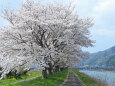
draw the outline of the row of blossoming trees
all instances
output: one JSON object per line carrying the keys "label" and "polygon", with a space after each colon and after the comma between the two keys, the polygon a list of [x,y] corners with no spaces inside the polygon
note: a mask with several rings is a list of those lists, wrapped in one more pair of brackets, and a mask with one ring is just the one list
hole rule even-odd
{"label": "row of blossoming trees", "polygon": [[59,68],[62,69],[73,65],[77,63],[85,54],[86,56],[86,52],[83,52],[81,48],[84,47],[92,46],[93,41],[89,39],[90,32],[89,32],[88,28],[89,28],[93,25],[91,19],[88,18],[84,19],[80,19],[76,13],[75,12],[71,5],[55,4],[57,3],[51,4],[41,4],[40,2],[36,2],[28,0],[22,4],[20,9],[16,12],[12,10],[7,10],[6,8],[3,12],[3,18],[10,22],[10,25],[2,28],[0,34],[0,55],[1,53],[0,61],[0,65],[2,68],[1,75],[1,79],[3,79],[7,74],[11,72],[16,71],[16,74],[29,69],[33,65],[37,67],[42,67],[42,73],[44,78],[46,78],[46,70],[48,70],[49,74],[50,74],[59,70]]}

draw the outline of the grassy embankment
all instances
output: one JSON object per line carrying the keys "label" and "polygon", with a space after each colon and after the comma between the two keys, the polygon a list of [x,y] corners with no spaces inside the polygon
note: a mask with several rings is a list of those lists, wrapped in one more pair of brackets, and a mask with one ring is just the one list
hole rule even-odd
{"label": "grassy embankment", "polygon": [[[48,75],[48,78],[46,79],[44,79],[41,77],[41,71],[35,70],[31,70],[31,72],[30,70],[26,76],[22,76],[21,79],[17,79],[11,78],[13,79],[5,79],[1,81],[0,82],[0,86],[58,86],[62,84],[65,80],[67,76],[68,72],[68,70],[60,71],[56,73],[51,74],[53,75]],[[75,70],[72,70],[79,78],[83,84],[85,84],[87,86],[106,86],[106,85],[92,78],[91,78],[88,76]],[[39,76],[40,76],[39,78],[29,81],[17,83],[18,84],[11,84],[11,83],[20,81],[26,79],[35,77]]]}
{"label": "grassy embankment", "polygon": [[10,86],[11,83],[20,81],[26,79],[33,78],[34,77],[41,76],[41,70],[31,70],[26,74],[28,75],[22,76],[20,77],[22,78],[14,79],[16,78],[12,78],[10,79],[6,78],[0,81],[0,86]]}
{"label": "grassy embankment", "polygon": [[90,77],[86,75],[75,70],[72,70],[78,77],[81,81],[81,82],[87,86],[107,86],[105,84],[101,82]]}
{"label": "grassy embankment", "polygon": [[48,78],[46,79],[44,79],[41,77],[38,78],[30,81],[23,82],[11,85],[9,86],[58,86],[62,84],[65,80],[67,76],[68,72],[68,70],[63,70],[65,71],[60,71],[56,73],[51,74],[53,75],[48,75]]}

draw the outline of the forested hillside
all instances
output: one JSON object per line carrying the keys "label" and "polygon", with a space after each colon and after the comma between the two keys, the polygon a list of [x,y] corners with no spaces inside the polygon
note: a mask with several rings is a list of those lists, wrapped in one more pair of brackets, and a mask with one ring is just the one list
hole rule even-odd
{"label": "forested hillside", "polygon": [[94,66],[114,66],[115,64],[115,46],[106,50],[95,53],[90,54],[89,57],[90,58],[86,58],[80,62],[82,63],[78,64],[81,66],[85,65]]}

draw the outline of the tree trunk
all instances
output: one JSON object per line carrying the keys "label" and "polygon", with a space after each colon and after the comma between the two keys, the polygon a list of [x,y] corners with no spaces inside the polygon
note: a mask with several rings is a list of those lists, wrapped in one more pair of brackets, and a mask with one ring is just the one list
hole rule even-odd
{"label": "tree trunk", "polygon": [[52,74],[52,64],[51,63],[47,64],[49,65],[48,72],[50,74]]}
{"label": "tree trunk", "polygon": [[42,69],[42,76],[43,78],[47,78],[47,72],[46,67],[43,71]]}
{"label": "tree trunk", "polygon": [[68,69],[68,67],[64,68],[67,69]]}
{"label": "tree trunk", "polygon": [[56,70],[56,66],[53,67],[53,72],[56,73],[57,71]]}
{"label": "tree trunk", "polygon": [[59,70],[59,65],[57,65],[56,68],[56,72],[60,71]]}
{"label": "tree trunk", "polygon": [[56,72],[56,68],[54,66],[53,71],[55,74]]}
{"label": "tree trunk", "polygon": [[60,71],[63,71],[64,69],[65,68],[60,68]]}
{"label": "tree trunk", "polygon": [[59,71],[59,65],[58,65],[54,67],[54,71],[57,72]]}
{"label": "tree trunk", "polygon": [[52,69],[50,68],[48,68],[48,72],[51,76],[52,72]]}

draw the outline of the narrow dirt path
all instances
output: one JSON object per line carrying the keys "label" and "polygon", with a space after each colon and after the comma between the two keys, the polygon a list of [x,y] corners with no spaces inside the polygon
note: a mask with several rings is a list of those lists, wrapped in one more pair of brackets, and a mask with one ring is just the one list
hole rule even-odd
{"label": "narrow dirt path", "polygon": [[14,84],[27,81],[33,80],[39,78],[40,76],[36,77],[35,77],[23,80],[16,82],[10,83],[13,84]]}
{"label": "narrow dirt path", "polygon": [[84,86],[76,75],[71,71],[72,72],[69,72],[67,80],[62,86]]}

